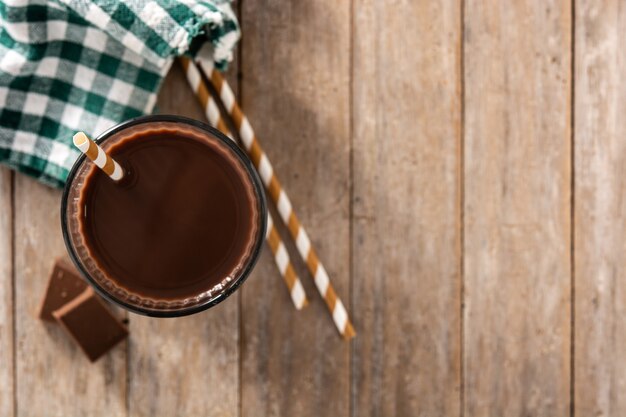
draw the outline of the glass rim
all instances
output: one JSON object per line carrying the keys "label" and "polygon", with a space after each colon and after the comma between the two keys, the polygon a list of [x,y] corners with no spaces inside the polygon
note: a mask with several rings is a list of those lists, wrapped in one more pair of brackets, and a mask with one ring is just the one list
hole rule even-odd
{"label": "glass rim", "polygon": [[162,309],[164,310],[146,308],[123,301],[116,297],[101,286],[84,267],[75,249],[70,237],[67,219],[68,197],[73,180],[86,158],[82,153],[75,161],[68,175],[63,189],[60,212],[61,218],[61,226],[64,242],[70,258],[81,274],[100,296],[129,311],[139,314],[152,317],[179,317],[194,314],[208,309],[222,302],[238,289],[247,279],[258,260],[264,239],[267,226],[267,201],[260,177],[252,162],[236,143],[212,126],[197,120],[186,117],[174,115],[148,115],[133,118],[115,125],[101,133],[94,141],[101,144],[118,132],[134,126],[146,123],[160,122],[182,123],[209,133],[233,152],[237,160],[243,165],[251,180],[255,193],[258,198],[260,227],[251,252],[242,270],[228,287],[215,296],[195,305],[173,310]]}

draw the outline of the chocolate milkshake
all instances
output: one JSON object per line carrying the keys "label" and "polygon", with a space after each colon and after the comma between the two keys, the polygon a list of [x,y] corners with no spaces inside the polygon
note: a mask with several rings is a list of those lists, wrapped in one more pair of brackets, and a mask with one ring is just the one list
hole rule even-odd
{"label": "chocolate milkshake", "polygon": [[118,303],[134,311],[154,315],[175,315],[188,314],[208,307],[224,298],[244,280],[256,259],[264,234],[266,209],[259,179],[247,158],[219,133],[194,121],[166,116],[153,116],[128,123],[99,138],[99,145],[124,168],[124,178],[115,182],[93,164],[83,159],[78,161],[69,178],[65,193],[63,216],[66,243],[74,261],[95,287]]}

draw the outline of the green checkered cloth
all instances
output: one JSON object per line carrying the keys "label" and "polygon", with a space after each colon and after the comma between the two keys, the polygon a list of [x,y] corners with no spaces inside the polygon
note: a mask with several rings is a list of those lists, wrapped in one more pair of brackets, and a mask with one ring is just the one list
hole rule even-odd
{"label": "green checkered cloth", "polygon": [[63,186],[71,166],[79,155],[72,145],[72,136],[78,129],[95,136],[121,121],[152,112],[161,82],[168,71],[175,56],[184,55],[214,60],[217,67],[223,69],[231,58],[232,51],[239,37],[237,21],[228,0],[133,0],[129,1],[103,0],[0,0],[0,162],[52,186]]}

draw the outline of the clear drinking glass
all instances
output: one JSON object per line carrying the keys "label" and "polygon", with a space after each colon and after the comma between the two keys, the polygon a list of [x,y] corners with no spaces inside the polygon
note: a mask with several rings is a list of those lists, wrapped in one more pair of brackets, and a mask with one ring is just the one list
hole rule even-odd
{"label": "clear drinking glass", "polygon": [[[99,294],[113,302],[133,312],[156,317],[175,317],[196,313],[212,307],[225,299],[237,289],[246,279],[257,261],[265,235],[267,216],[266,200],[261,181],[252,163],[236,144],[217,130],[203,123],[183,117],[164,115],[154,115],[136,118],[117,125],[103,133],[95,140],[105,151],[115,139],[117,134],[125,130],[146,124],[176,124],[191,128],[217,139],[222,146],[243,166],[253,186],[258,213],[255,223],[254,242],[238,274],[231,281],[212,292],[205,292],[192,297],[176,300],[156,300],[144,298],[139,295],[130,293],[107,278],[89,254],[80,231],[80,224],[78,218],[80,193],[86,177],[94,164],[83,155],[80,156],[69,173],[62,197],[61,210],[62,232],[69,255],[78,269]],[[159,262],[153,258],[150,262]]]}

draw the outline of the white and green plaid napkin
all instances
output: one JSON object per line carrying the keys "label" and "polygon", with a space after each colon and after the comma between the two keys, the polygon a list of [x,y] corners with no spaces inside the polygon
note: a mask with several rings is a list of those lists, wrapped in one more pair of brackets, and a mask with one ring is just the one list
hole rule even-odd
{"label": "white and green plaid napkin", "polygon": [[0,0],[0,162],[53,186],[62,186],[73,163],[78,156],[71,143],[73,133],[79,129],[95,136],[111,126],[127,119],[152,112],[162,80],[176,55],[209,55],[219,68],[224,68],[239,37],[239,27],[228,0],[133,0],[129,1],[99,0]]}

